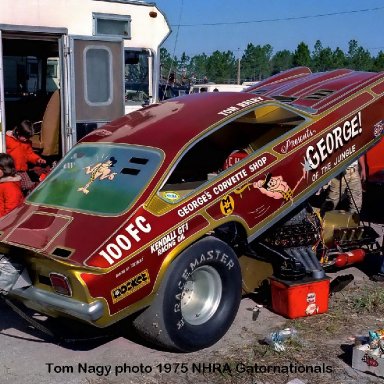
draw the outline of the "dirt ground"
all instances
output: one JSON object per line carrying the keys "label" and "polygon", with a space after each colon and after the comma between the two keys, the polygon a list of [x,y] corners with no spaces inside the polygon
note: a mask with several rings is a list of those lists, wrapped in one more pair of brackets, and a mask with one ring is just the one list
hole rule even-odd
{"label": "dirt ground", "polygon": [[[353,275],[354,280],[340,291],[330,295],[328,312],[304,318],[289,320],[275,313],[265,306],[260,308],[259,316],[255,319],[256,302],[253,297],[244,298],[234,323],[222,340],[205,350],[188,354],[180,354],[161,351],[152,348],[132,334],[128,324],[123,322],[112,329],[98,330],[76,324],[68,320],[48,319],[33,313],[28,313],[63,339],[56,340],[38,330],[21,318],[4,302],[0,302],[0,384],[57,384],[61,383],[78,384],[126,384],[130,383],[157,384],[214,384],[218,383],[243,384],[286,384],[294,379],[306,384],[357,384],[383,383],[384,378],[358,371],[351,367],[353,348],[356,336],[368,336],[368,331],[384,328],[384,283],[370,282],[369,277],[377,268],[373,259],[368,259],[365,264],[329,274],[332,280],[341,275]],[[263,343],[264,338],[272,332],[287,327],[295,328],[297,335],[284,343],[285,351],[277,352],[269,345]],[[376,215],[374,227],[382,237],[384,216],[382,205],[376,205],[372,197],[363,212],[367,220],[372,211]]]}
{"label": "dirt ground", "polygon": [[[83,384],[126,384],[130,383],[157,384],[214,384],[218,383],[249,384],[285,384],[294,379],[298,379],[307,384],[351,384],[382,383],[384,379],[352,369],[352,350],[356,336],[366,336],[369,330],[384,328],[384,284],[371,282],[366,273],[354,267],[330,275],[332,279],[341,274],[353,274],[354,280],[341,291],[332,295],[329,300],[329,310],[325,313],[303,318],[288,320],[265,307],[261,308],[258,318],[254,320],[255,301],[251,298],[243,298],[236,320],[224,338],[213,346],[202,351],[186,354],[171,353],[153,349],[131,334],[128,327],[124,329],[124,323],[112,330],[96,330],[79,326],[67,320],[46,320],[33,316],[65,339],[56,341],[32,327],[2,302],[0,309],[2,313],[0,339],[0,383],[25,384],[51,384],[60,383]],[[285,351],[278,352],[262,341],[270,332],[292,326],[297,332],[296,336],[284,342]]]}

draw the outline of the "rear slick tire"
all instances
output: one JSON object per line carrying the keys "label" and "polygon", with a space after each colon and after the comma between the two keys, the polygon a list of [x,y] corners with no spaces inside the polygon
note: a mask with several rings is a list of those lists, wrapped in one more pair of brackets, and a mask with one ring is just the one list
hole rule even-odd
{"label": "rear slick tire", "polygon": [[191,352],[211,346],[223,337],[233,322],[238,310],[241,299],[242,287],[241,271],[236,254],[226,243],[213,237],[207,237],[198,241],[182,252],[173,262],[168,269],[160,288],[152,304],[134,320],[133,325],[146,340],[163,348],[183,352]]}

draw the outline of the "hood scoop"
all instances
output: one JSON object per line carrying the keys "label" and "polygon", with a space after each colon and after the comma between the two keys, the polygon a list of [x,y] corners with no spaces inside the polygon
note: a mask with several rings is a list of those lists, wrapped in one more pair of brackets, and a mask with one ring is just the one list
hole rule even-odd
{"label": "hood scoop", "polygon": [[17,226],[3,241],[7,243],[24,246],[25,247],[40,250],[44,250],[64,231],[72,220],[72,217],[41,212],[35,212],[24,221]]}

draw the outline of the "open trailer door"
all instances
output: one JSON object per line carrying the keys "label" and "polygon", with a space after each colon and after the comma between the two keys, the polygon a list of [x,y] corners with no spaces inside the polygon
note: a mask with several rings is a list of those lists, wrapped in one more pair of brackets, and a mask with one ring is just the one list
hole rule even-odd
{"label": "open trailer door", "polygon": [[124,113],[124,89],[123,44],[122,40],[104,40],[88,38],[72,37],[70,40],[72,67],[71,76],[73,80],[74,99],[72,102],[72,113],[76,128],[74,134],[74,142],[79,140],[94,129],[123,115]]}

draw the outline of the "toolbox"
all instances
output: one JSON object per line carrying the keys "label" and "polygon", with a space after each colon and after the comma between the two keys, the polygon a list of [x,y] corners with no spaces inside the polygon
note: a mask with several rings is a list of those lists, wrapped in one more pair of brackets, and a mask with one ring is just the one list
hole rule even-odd
{"label": "toolbox", "polygon": [[330,282],[330,277],[324,277],[320,279],[306,278],[296,281],[289,281],[271,277],[270,279],[272,308],[274,312],[291,319],[308,316],[328,312],[328,302]]}

